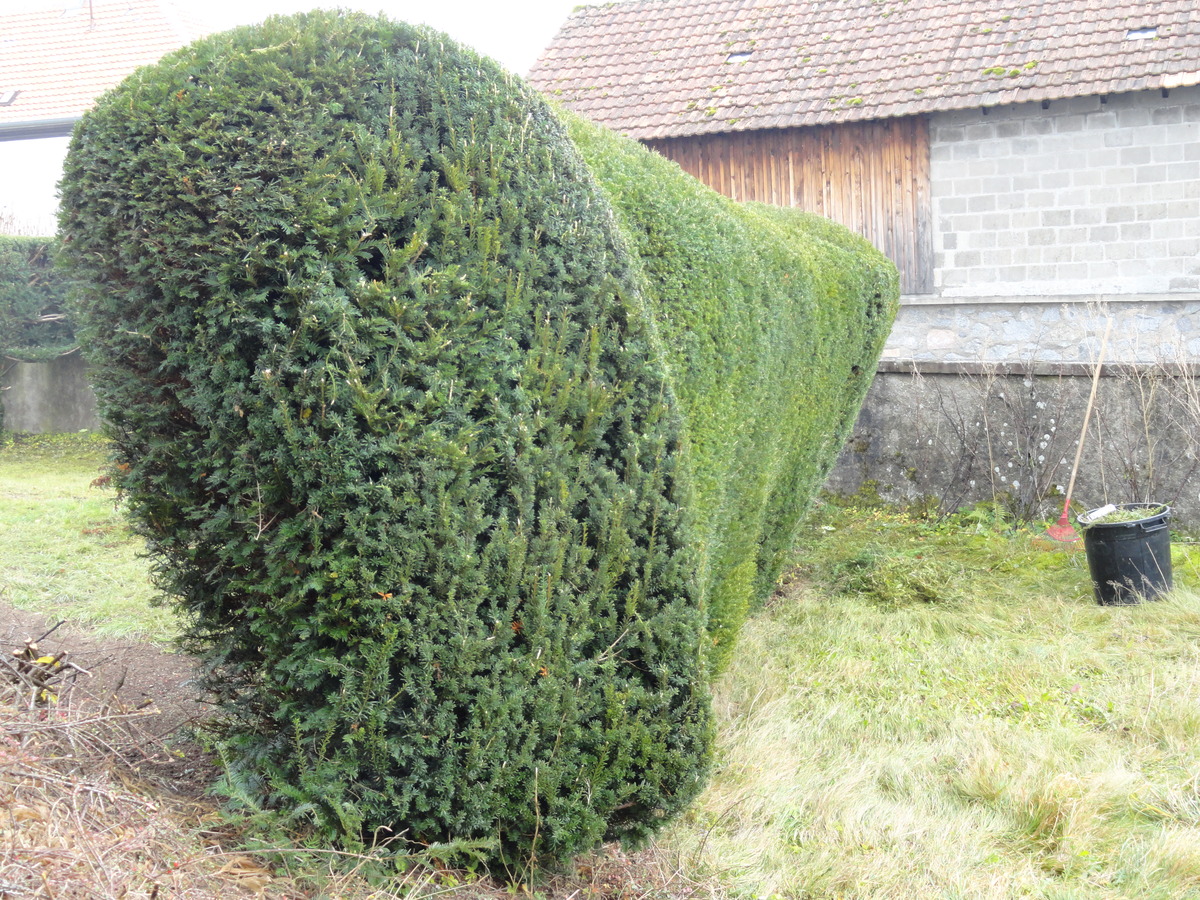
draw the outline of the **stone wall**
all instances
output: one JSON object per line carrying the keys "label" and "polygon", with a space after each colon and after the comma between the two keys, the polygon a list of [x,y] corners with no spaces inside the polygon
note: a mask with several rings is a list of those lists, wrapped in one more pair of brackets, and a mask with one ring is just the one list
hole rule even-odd
{"label": "stone wall", "polygon": [[[877,375],[852,436],[825,488],[837,494],[864,494],[943,513],[982,501],[994,501],[1019,519],[1056,518],[1061,511],[1084,419],[1092,379],[1088,373],[1061,374],[1046,366],[1009,374],[992,367],[963,372],[888,371]],[[1107,502],[1167,502],[1175,508],[1174,523],[1200,528],[1200,369],[1145,367],[1107,367],[1100,382],[1073,495],[1077,508],[1095,508]]]}
{"label": "stone wall", "polygon": [[80,353],[76,352],[48,362],[20,363],[9,360],[0,360],[0,404],[3,408],[3,426],[5,430],[32,433],[62,433],[99,428],[95,399],[86,379],[86,366]]}
{"label": "stone wall", "polygon": [[936,300],[918,297],[905,298],[882,358],[887,362],[1051,362],[1090,363],[1096,359],[1109,316],[1115,322],[1106,353],[1106,359],[1130,363],[1153,363],[1200,360],[1200,294],[1179,292],[1170,294],[1024,297],[1014,296]]}

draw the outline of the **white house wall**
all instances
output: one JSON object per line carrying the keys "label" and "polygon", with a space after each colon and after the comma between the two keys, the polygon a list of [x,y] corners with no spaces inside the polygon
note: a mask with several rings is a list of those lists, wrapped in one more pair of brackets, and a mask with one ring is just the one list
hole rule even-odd
{"label": "white house wall", "polygon": [[69,137],[14,141],[0,141],[0,233],[13,233],[42,236],[51,235],[56,231],[57,183],[61,177]]}
{"label": "white house wall", "polygon": [[938,114],[931,119],[931,192],[936,293],[906,298],[884,357],[925,361],[1087,361],[1094,356],[1097,325],[1107,313],[1118,321],[1110,358],[1152,362],[1167,357],[1200,359],[1200,87],[1151,92],[1052,102],[1047,110],[1036,104]]}

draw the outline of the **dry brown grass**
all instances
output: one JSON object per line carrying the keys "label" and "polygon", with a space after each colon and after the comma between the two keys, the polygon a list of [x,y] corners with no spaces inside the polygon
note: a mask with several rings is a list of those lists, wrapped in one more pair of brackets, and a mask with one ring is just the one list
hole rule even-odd
{"label": "dry brown grass", "polygon": [[18,647],[19,658],[5,652],[0,668],[0,898],[179,898],[183,900],[267,895],[271,873],[226,848],[212,804],[166,787],[168,772],[178,764],[178,755],[151,734],[146,724],[158,714],[153,706],[131,709],[114,697],[97,696],[88,691],[88,673],[60,657],[36,655]]}
{"label": "dry brown grass", "polygon": [[90,673],[73,665],[65,655],[45,655],[35,646],[0,650],[0,900],[217,900],[221,898],[261,898],[265,900],[379,900],[441,897],[445,900],[490,900],[530,894],[548,900],[683,900],[718,897],[716,885],[692,880],[663,851],[653,850],[630,856],[614,846],[578,861],[571,870],[527,886],[520,872],[506,881],[478,878],[456,870],[415,862],[406,873],[389,876],[382,885],[364,875],[373,860],[366,856],[298,845],[251,853],[239,848],[244,838],[202,791],[217,770],[153,736],[158,710],[151,704],[131,709],[114,696],[99,696],[90,690]]}
{"label": "dry brown grass", "polygon": [[371,890],[354,871],[354,856],[298,847],[281,848],[273,855],[302,854],[307,859],[324,857],[330,864],[325,872],[308,868],[294,875],[267,865],[262,857],[238,850],[238,836],[201,791],[211,773],[153,735],[151,723],[159,714],[152,704],[130,709],[115,696],[98,696],[89,690],[90,673],[72,664],[64,654],[42,656],[35,643],[0,657],[0,898],[96,898],[102,900],[257,898],[280,900],[313,896],[315,884],[324,896],[385,898],[420,889],[437,876],[431,870],[394,878],[386,891]]}

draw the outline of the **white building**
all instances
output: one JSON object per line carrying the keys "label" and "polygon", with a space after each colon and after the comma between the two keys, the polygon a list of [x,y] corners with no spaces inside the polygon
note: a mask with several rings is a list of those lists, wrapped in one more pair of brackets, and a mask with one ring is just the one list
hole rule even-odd
{"label": "white building", "polygon": [[199,37],[204,31],[170,0],[24,0],[17,11],[0,12],[0,233],[51,234],[55,231],[56,189],[73,125],[96,98],[138,68]]}

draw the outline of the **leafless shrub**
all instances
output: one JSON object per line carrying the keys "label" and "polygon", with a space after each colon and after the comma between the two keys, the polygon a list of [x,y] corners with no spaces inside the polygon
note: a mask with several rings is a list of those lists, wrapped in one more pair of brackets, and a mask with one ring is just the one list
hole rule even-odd
{"label": "leafless shrub", "polygon": [[[1036,345],[1028,348],[1027,358],[1008,364],[984,363],[931,367],[909,376],[888,375],[873,391],[875,411],[861,420],[847,457],[858,457],[857,483],[874,486],[883,500],[921,505],[928,513],[944,516],[973,503],[989,502],[1013,521],[1033,522],[1058,515],[1080,437],[1094,365],[1046,364]],[[1182,349],[1131,362],[1128,346],[1121,361],[1104,364],[1096,405],[1086,437],[1073,505],[1078,509],[1110,502],[1162,502],[1174,505],[1191,491],[1200,467],[1200,365],[1186,361]]]}
{"label": "leafless shrub", "polygon": [[1074,446],[1070,427],[1062,427],[1079,392],[1072,379],[1053,374],[1010,374],[1011,370],[998,364],[983,364],[957,371],[929,374],[913,372],[906,387],[888,395],[890,413],[901,424],[886,435],[866,434],[863,441],[891,443],[871,465],[890,474],[890,480],[874,476],[884,499],[920,503],[929,513],[944,516],[968,504],[989,500],[1011,518],[1028,521],[1045,514],[1055,497],[1061,496]]}

